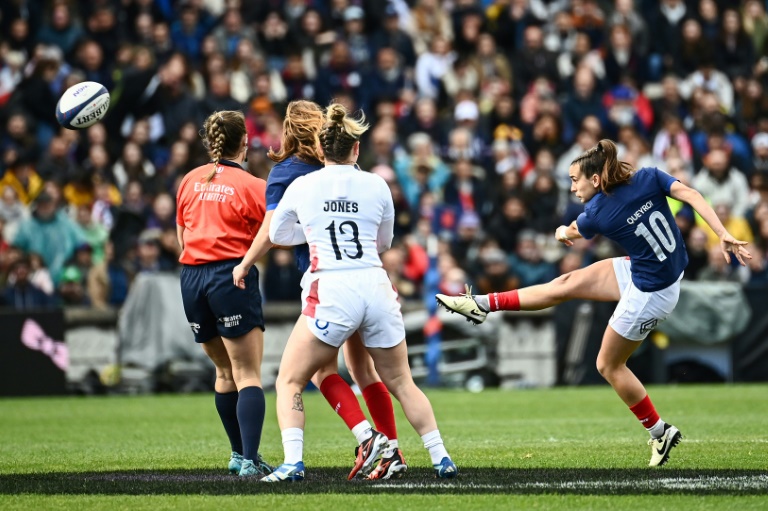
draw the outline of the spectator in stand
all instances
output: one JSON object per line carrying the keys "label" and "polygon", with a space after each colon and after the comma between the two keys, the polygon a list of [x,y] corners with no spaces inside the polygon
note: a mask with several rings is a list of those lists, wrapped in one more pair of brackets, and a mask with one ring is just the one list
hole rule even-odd
{"label": "spectator in stand", "polygon": [[742,16],[742,21],[745,32],[751,37],[753,49],[760,55],[764,55],[766,50],[765,43],[768,32],[768,16],[765,3],[758,0],[747,0],[744,4]]}
{"label": "spectator in stand", "polygon": [[704,37],[700,22],[697,18],[689,18],[684,21],[682,27],[680,48],[675,57],[675,71],[682,76],[687,76],[693,73],[698,69],[702,58],[713,54],[714,46],[710,40]]}
{"label": "spectator in stand", "polygon": [[76,208],[76,221],[90,250],[93,263],[98,263],[102,261],[104,257],[104,248],[109,236],[109,230],[103,225],[94,221],[92,215],[92,208],[88,205],[83,205]]}
{"label": "spectator in stand", "polygon": [[530,26],[525,29],[524,36],[524,46],[513,56],[513,68],[515,72],[515,90],[519,93],[528,90],[528,86],[534,79],[542,77],[553,83],[557,81],[559,75],[557,69],[555,54],[546,49],[543,44],[543,30],[538,26]]}
{"label": "spectator in stand", "polygon": [[66,56],[74,49],[76,43],[83,36],[83,30],[78,20],[73,19],[71,8],[69,4],[65,2],[59,2],[54,4],[49,20],[46,21],[41,28],[37,38],[39,42],[55,46],[62,49]]}
{"label": "spectator in stand", "polygon": [[512,195],[504,200],[499,211],[494,214],[489,223],[488,234],[498,241],[500,246],[506,253],[510,254],[514,252],[517,246],[519,234],[529,227],[529,214],[525,203],[522,198]]}
{"label": "spectator in stand", "polygon": [[646,62],[635,49],[629,28],[624,25],[616,25],[611,28],[610,33],[609,43],[605,51],[604,63],[605,67],[607,86],[614,86],[619,85],[625,76],[632,76],[640,89],[646,82]]}
{"label": "spectator in stand", "polygon": [[653,145],[653,157],[660,161],[665,160],[673,155],[682,159],[687,163],[693,162],[693,152],[691,143],[686,132],[683,127],[681,119],[673,114],[664,115],[663,128],[657,132]]}
{"label": "spectator in stand", "polygon": [[732,80],[750,75],[755,62],[755,50],[751,39],[742,26],[741,19],[738,9],[728,8],[722,12],[722,27],[718,38],[715,44],[715,57],[717,61],[717,67],[721,70]]}
{"label": "spectator in stand", "polygon": [[648,25],[638,11],[635,0],[616,0],[614,3],[614,10],[607,17],[606,21],[611,30],[616,25],[623,25],[629,28],[631,38],[633,42],[633,46],[639,55],[645,56],[649,47],[649,36]]}
{"label": "spectator in stand", "polygon": [[753,163],[753,172],[762,174],[768,178],[768,133],[762,132],[756,134],[752,139],[751,143],[754,154]]}
{"label": "spectator in stand", "polygon": [[568,94],[563,104],[563,116],[564,140],[567,144],[574,140],[578,128],[585,117],[591,115],[604,120],[607,114],[596,88],[596,80],[593,72],[588,67],[580,67],[573,76],[573,91]]}
{"label": "spectator in stand", "polygon": [[69,266],[64,269],[57,289],[58,299],[62,306],[86,306],[90,305],[90,301],[87,295],[84,283],[84,276],[81,270],[75,266]]}
{"label": "spectator in stand", "polygon": [[531,230],[525,230],[519,233],[516,250],[510,258],[512,262],[512,266],[520,279],[520,285],[525,287],[548,282],[557,276],[557,271],[554,265],[544,260],[542,256],[542,251],[537,239],[536,232]]}
{"label": "spectator in stand", "polygon": [[47,192],[43,192],[36,198],[32,216],[21,222],[12,244],[25,251],[39,253],[52,275],[54,282],[58,282],[61,272],[65,264],[73,254],[76,247],[85,242],[83,234],[79,227],[66,214],[63,210],[57,208],[56,200]]}
{"label": "spectator in stand", "polygon": [[477,293],[488,293],[504,291],[504,290],[518,287],[520,282],[519,278],[512,270],[505,252],[498,247],[495,242],[491,242],[480,250],[478,257],[479,271],[473,277],[476,287]]}
{"label": "spectator in stand", "polygon": [[2,294],[2,304],[17,310],[33,310],[45,308],[50,308],[55,306],[54,302],[49,295],[29,281],[31,267],[28,259],[23,258],[14,262],[10,267],[8,278],[8,282]]}
{"label": "spectator in stand", "polygon": [[371,43],[375,52],[382,48],[387,47],[394,49],[402,60],[405,67],[412,70],[416,63],[416,52],[414,48],[414,42],[406,32],[400,28],[400,18],[396,7],[391,3],[387,3],[382,29],[371,37]]}
{"label": "spectator in stand", "polygon": [[114,248],[112,242],[107,242],[103,261],[95,265],[87,275],[87,294],[91,300],[92,305],[97,308],[118,307],[123,304],[127,296],[130,280],[130,276],[124,267],[115,261]]}
{"label": "spectator in stand", "polygon": [[31,251],[28,256],[30,274],[29,277],[29,282],[49,296],[53,296],[55,289],[53,280],[46,266],[44,261],[40,255]]}
{"label": "spectator in stand", "polygon": [[13,189],[20,202],[25,205],[29,205],[43,190],[44,182],[34,168],[35,156],[32,154],[14,152],[12,159],[6,160],[7,168],[0,182],[0,187],[9,187]]}
{"label": "spectator in stand", "polygon": [[443,8],[439,0],[418,0],[411,11],[410,23],[407,30],[413,41],[415,49],[417,55],[421,55],[433,47],[433,44],[436,39],[441,39],[445,41],[453,40],[453,31],[450,18]]}
{"label": "spectator in stand", "polygon": [[437,100],[440,93],[439,83],[451,67],[456,59],[456,55],[452,50],[450,42],[442,37],[438,36],[432,40],[429,50],[420,54],[416,62],[414,79],[419,95],[425,97]]}
{"label": "spectator in stand", "polygon": [[14,238],[19,226],[20,222],[30,215],[28,208],[20,201],[14,187],[7,185],[0,185],[0,218],[3,222],[3,229],[2,234],[5,240],[10,240]]}
{"label": "spectator in stand", "polygon": [[728,153],[720,148],[707,154],[704,159],[704,167],[693,177],[692,184],[711,204],[726,204],[730,206],[732,216],[741,217],[745,215],[748,202],[749,185],[744,174],[731,165]]}
{"label": "spectator in stand", "polygon": [[363,95],[364,99],[361,106],[364,110],[369,108],[378,101],[387,99],[392,100],[396,100],[401,97],[402,92],[407,86],[407,80],[402,66],[399,60],[398,54],[391,48],[381,48],[376,55],[376,64],[370,72],[365,82],[365,91]]}
{"label": "spectator in stand", "polygon": [[414,208],[418,206],[421,195],[427,190],[434,192],[442,191],[443,187],[450,177],[450,170],[440,158],[435,154],[432,142],[429,136],[423,133],[415,133],[409,137],[407,146],[410,152],[396,158],[394,162],[393,167],[397,175],[398,180],[409,203]]}
{"label": "spectator in stand", "polygon": [[652,80],[661,78],[666,72],[674,72],[676,57],[679,53],[682,41],[681,31],[688,9],[684,0],[660,0],[658,9],[649,25],[654,27],[654,36],[651,42],[650,71]]}

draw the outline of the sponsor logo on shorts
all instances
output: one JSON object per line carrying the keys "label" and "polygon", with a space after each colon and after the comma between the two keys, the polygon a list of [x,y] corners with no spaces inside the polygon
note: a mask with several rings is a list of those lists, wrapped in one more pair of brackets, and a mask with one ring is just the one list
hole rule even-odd
{"label": "sponsor logo on shorts", "polygon": [[654,328],[655,328],[658,323],[658,319],[652,319],[645,322],[640,325],[640,333],[645,333],[650,331]]}
{"label": "sponsor logo on shorts", "polygon": [[318,320],[315,321],[315,326],[318,330],[322,331],[323,336],[327,336],[329,332],[328,328],[329,326],[329,322]]}
{"label": "sponsor logo on shorts", "polygon": [[200,324],[192,322],[189,322],[189,325],[192,330],[195,334],[199,334],[201,326]]}
{"label": "sponsor logo on shorts", "polygon": [[226,316],[219,318],[219,322],[224,324],[225,327],[231,327],[238,326],[243,315],[237,314],[238,315]]}

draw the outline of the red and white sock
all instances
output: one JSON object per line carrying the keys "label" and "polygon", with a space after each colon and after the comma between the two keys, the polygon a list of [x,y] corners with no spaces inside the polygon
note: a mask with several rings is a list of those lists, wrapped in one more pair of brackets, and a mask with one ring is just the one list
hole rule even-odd
{"label": "red and white sock", "polygon": [[491,312],[500,311],[520,311],[520,303],[518,290],[512,290],[512,291],[497,293],[491,293],[487,295],[488,305],[487,311]]}
{"label": "red and white sock", "polygon": [[653,438],[658,438],[663,435],[665,423],[659,416],[655,409],[655,408],[648,395],[647,395],[639,402],[629,408],[631,410]]}

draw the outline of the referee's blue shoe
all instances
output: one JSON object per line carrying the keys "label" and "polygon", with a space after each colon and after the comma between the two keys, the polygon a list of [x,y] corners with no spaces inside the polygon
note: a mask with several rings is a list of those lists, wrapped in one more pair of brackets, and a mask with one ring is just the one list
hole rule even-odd
{"label": "referee's blue shoe", "polygon": [[293,482],[302,481],[305,476],[305,468],[303,462],[301,461],[295,464],[283,464],[276,468],[272,473],[261,479],[262,482]]}
{"label": "referee's blue shoe", "polygon": [[230,458],[228,465],[228,469],[230,473],[237,475],[240,473],[242,465],[244,459],[242,455],[238,453],[233,451]]}
{"label": "referee's blue shoe", "polygon": [[435,471],[436,477],[441,478],[452,478],[456,477],[458,473],[458,469],[454,462],[448,457],[444,457],[439,464],[432,464]]}

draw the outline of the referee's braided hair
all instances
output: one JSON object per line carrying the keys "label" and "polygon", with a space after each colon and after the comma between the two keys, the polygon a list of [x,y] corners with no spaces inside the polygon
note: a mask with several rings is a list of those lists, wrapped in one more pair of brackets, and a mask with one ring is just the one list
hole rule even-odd
{"label": "referee's braided hair", "polygon": [[589,149],[572,161],[571,165],[579,165],[580,170],[583,175],[588,178],[596,174],[600,174],[600,186],[602,192],[607,194],[610,193],[611,189],[615,186],[629,182],[634,172],[633,168],[629,163],[618,160],[616,143],[608,139],[601,139],[597,145]]}
{"label": "referee's braided hair", "polygon": [[342,104],[334,103],[327,108],[326,115],[326,121],[319,135],[319,139],[326,159],[337,163],[346,164],[354,145],[369,126],[365,121],[365,116],[361,113],[360,119],[349,117],[346,109]]}
{"label": "referee's braided hair", "polygon": [[243,149],[241,144],[246,132],[245,120],[242,111],[219,111],[211,114],[205,121],[200,135],[214,165],[212,170],[206,177],[206,182],[210,182],[215,176],[220,159],[237,157]]}

